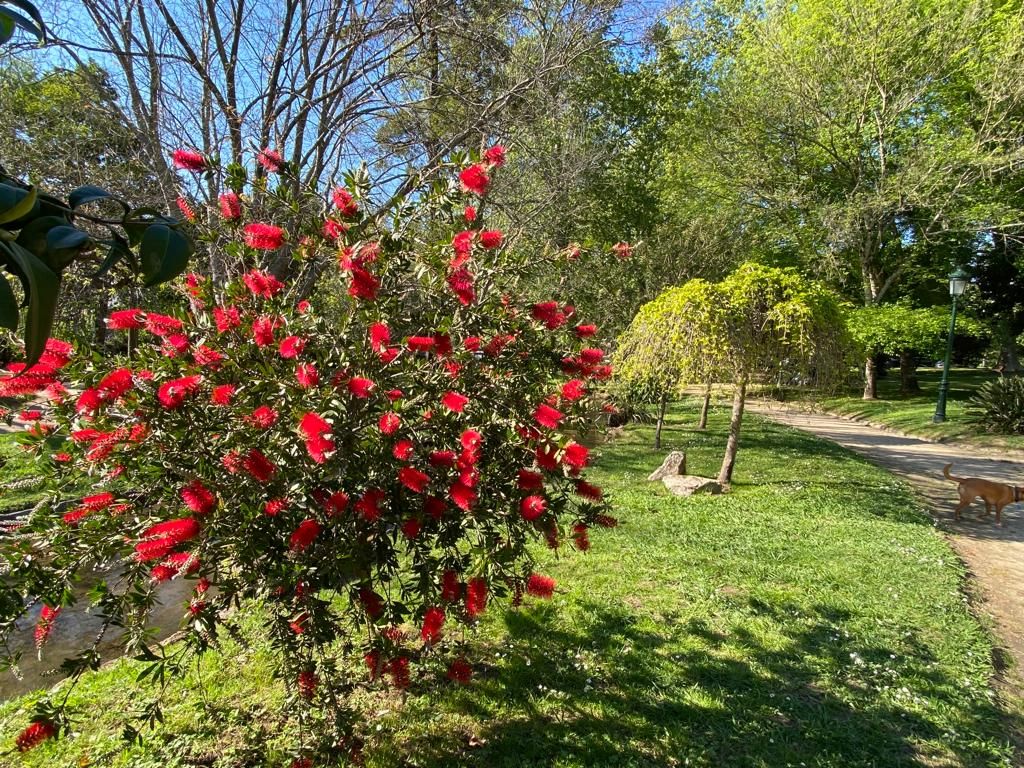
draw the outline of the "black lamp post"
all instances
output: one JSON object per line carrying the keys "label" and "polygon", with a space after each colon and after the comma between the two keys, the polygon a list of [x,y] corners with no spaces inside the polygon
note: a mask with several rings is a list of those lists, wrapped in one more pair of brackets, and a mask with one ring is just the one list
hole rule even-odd
{"label": "black lamp post", "polygon": [[958,267],[949,277],[949,286],[952,303],[951,321],[949,331],[943,368],[939,389],[937,406],[933,419],[933,423],[941,423],[945,421],[946,415],[946,404],[949,382],[949,372],[956,320],[957,298],[963,294],[969,282],[969,276]]}

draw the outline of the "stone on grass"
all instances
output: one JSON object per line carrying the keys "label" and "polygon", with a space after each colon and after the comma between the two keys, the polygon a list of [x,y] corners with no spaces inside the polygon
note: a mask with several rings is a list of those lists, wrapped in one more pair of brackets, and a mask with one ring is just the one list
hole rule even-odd
{"label": "stone on grass", "polygon": [[721,484],[711,478],[683,475],[666,476],[662,480],[666,488],[676,496],[688,496],[701,493],[705,493],[714,495],[722,493],[723,489]]}
{"label": "stone on grass", "polygon": [[663,462],[661,466],[649,475],[648,480],[653,482],[667,477],[685,475],[686,473],[686,456],[685,452],[679,451],[671,451]]}

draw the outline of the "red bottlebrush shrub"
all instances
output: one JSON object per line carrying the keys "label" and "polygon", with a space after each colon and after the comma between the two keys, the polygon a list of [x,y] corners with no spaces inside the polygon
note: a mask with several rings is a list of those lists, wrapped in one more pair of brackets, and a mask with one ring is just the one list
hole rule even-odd
{"label": "red bottlebrush shrub", "polygon": [[[346,692],[370,684],[363,671],[348,678],[354,659],[367,658],[374,685],[427,686],[429,668],[464,684],[472,672],[466,658],[421,665],[430,655],[451,652],[441,633],[474,621],[510,594],[550,597],[555,582],[534,574],[532,542],[566,539],[585,550],[591,534],[612,518],[602,492],[584,478],[592,455],[570,437],[590,428],[604,356],[562,300],[536,303],[508,292],[539,259],[563,259],[502,248],[496,230],[479,230],[483,248],[463,236],[469,195],[484,195],[505,157],[496,151],[436,197],[426,191],[415,198],[414,222],[431,221],[432,245],[423,245],[424,228],[367,215],[346,190],[335,190],[332,201],[351,227],[329,243],[320,236],[322,214],[309,221],[305,238],[286,236],[265,211],[247,211],[230,198],[226,214],[196,216],[196,228],[220,227],[198,239],[262,258],[265,250],[296,248],[339,263],[332,320],[318,314],[318,297],[297,306],[296,286],[256,269],[215,292],[211,280],[193,280],[182,288],[182,305],[165,316],[141,309],[121,310],[107,323],[112,332],[138,332],[132,361],[102,358],[56,345],[31,373],[15,379],[0,373],[0,391],[30,395],[64,381],[90,397],[66,397],[52,409],[53,431],[35,441],[40,454],[60,442],[66,460],[45,462],[64,488],[86,479],[97,490],[69,510],[39,511],[23,532],[24,542],[46,557],[11,559],[0,605],[66,604],[73,564],[85,571],[120,559],[122,585],[99,593],[104,617],[129,625],[142,623],[168,580],[197,580],[195,592],[182,602],[186,649],[204,653],[231,605],[254,598],[270,607],[265,632],[279,658],[278,673],[295,695],[286,716],[303,717],[304,727],[335,729],[322,743],[355,743],[359,724],[345,706]],[[52,568],[53,590],[38,595],[46,569]],[[461,201],[450,197],[459,184],[469,190]],[[132,514],[114,513],[128,500]]]}

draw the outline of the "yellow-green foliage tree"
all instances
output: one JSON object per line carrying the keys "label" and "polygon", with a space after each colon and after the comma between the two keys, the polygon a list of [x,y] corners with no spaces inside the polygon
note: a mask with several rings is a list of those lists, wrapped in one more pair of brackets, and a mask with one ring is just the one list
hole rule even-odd
{"label": "yellow-green foliage tree", "polygon": [[717,481],[730,483],[738,449],[748,384],[793,378],[817,386],[829,386],[843,379],[849,369],[854,348],[839,303],[829,290],[800,276],[795,270],[745,263],[717,285],[697,280],[667,291],[643,307],[619,341],[617,374],[623,382],[632,387],[661,387],[664,392],[678,392],[685,387],[715,381],[732,383],[734,394],[728,442]]}

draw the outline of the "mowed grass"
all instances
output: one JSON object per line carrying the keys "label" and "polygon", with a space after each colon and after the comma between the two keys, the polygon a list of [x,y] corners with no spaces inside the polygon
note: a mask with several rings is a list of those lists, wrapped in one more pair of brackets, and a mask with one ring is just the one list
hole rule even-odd
{"label": "mowed grass", "polygon": [[[477,631],[476,678],[467,688],[416,680],[407,698],[382,690],[357,702],[367,715],[366,754],[368,766],[487,766],[705,766],[709,768],[807,766],[1010,766],[1015,764],[1008,740],[1012,723],[989,686],[993,672],[991,639],[970,612],[963,590],[964,569],[903,484],[848,452],[799,432],[748,418],[732,494],[680,499],[644,479],[670,448],[687,449],[691,472],[714,475],[722,450],[728,412],[715,410],[708,433],[692,431],[693,409],[673,407],[662,452],[650,448],[652,429],[633,427],[602,448],[594,478],[613,494],[622,526],[595,532],[590,553],[538,550],[541,570],[557,578],[560,590],[551,602],[533,601],[516,612],[494,603]],[[166,722],[143,746],[121,747],[121,724],[154,693],[134,686],[135,663],[121,662],[89,676],[70,700],[82,714],[75,737],[8,760],[28,766],[288,766],[297,735],[277,715],[287,693],[274,678],[266,647],[226,642],[222,652],[164,693]],[[34,695],[0,706],[1,754],[27,719]]]}
{"label": "mowed grass", "polygon": [[17,441],[17,435],[13,433],[0,433],[0,512],[28,508],[42,496],[41,485],[32,484],[25,488],[5,488],[6,484],[30,480],[41,475],[41,470],[36,464],[34,456],[26,452]]}
{"label": "mowed grass", "polygon": [[990,370],[966,369],[951,369],[947,399],[946,421],[938,425],[932,421],[936,408],[941,371],[933,369],[919,369],[917,373],[922,392],[911,395],[901,395],[899,373],[895,368],[886,377],[879,379],[879,399],[871,401],[862,400],[862,390],[852,391],[841,397],[827,397],[814,399],[814,404],[829,411],[862,420],[884,425],[901,431],[935,440],[946,440],[966,443],[991,448],[1006,448],[1024,450],[1024,435],[996,435],[985,433],[968,421],[968,402],[982,384],[999,376]]}

